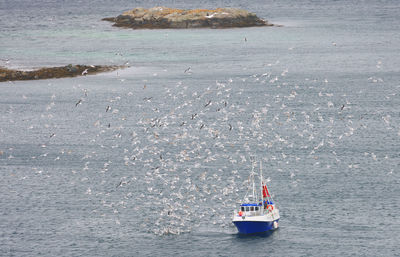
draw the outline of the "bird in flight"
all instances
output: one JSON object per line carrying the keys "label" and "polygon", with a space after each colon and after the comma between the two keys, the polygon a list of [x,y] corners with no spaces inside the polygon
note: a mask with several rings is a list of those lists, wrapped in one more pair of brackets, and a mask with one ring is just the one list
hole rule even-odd
{"label": "bird in flight", "polygon": [[85,69],[82,73],[82,75],[84,75],[88,74],[88,69]]}

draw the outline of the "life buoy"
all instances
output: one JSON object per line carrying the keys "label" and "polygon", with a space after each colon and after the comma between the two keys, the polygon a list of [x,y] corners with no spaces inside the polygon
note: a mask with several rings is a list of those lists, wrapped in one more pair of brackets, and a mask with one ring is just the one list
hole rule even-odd
{"label": "life buoy", "polygon": [[239,211],[238,215],[239,213],[239,216],[242,216],[243,212],[242,214],[242,211]]}

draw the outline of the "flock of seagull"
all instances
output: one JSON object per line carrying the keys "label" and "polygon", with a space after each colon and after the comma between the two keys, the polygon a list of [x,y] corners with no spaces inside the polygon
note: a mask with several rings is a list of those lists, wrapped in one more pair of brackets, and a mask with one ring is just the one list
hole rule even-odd
{"label": "flock of seagull", "polygon": [[[73,88],[79,95],[77,100],[71,103],[74,113],[79,113],[81,119],[74,124],[83,131],[78,135],[87,146],[76,150],[78,167],[71,168],[73,176],[77,176],[77,183],[87,186],[82,193],[100,202],[93,212],[114,217],[117,224],[134,213],[139,214],[134,216],[140,231],[147,231],[159,235],[189,232],[199,227],[208,226],[217,228],[230,228],[230,215],[247,189],[246,185],[252,162],[250,157],[255,156],[267,164],[267,175],[275,177],[274,172],[278,172],[289,181],[290,187],[295,188],[301,181],[298,177],[301,165],[308,165],[331,169],[345,161],[348,169],[359,169],[360,163],[351,163],[343,159],[336,148],[348,138],[354,137],[358,132],[369,129],[361,116],[357,117],[353,109],[354,105],[345,94],[338,96],[329,89],[327,80],[306,79],[303,83],[298,84],[287,79],[288,69],[276,74],[270,71],[260,74],[230,78],[223,81],[215,81],[205,86],[196,86],[182,80],[152,87],[152,81],[147,81],[145,86],[135,86],[133,91],[122,93],[113,91],[115,95],[102,104],[90,94],[95,90],[84,89],[80,86]],[[43,143],[43,151],[55,140],[70,140],[67,138],[57,139],[61,132],[48,126],[47,145]],[[58,98],[53,94],[43,117],[51,119]],[[53,158],[56,163],[70,153],[63,148],[58,156],[43,154],[41,158]],[[382,118],[386,128],[397,128],[391,122],[391,117],[387,115]],[[381,157],[372,152],[366,152],[365,156],[377,161]],[[122,84],[133,83],[128,80],[117,80]],[[185,75],[193,71],[190,67],[183,71]]]}

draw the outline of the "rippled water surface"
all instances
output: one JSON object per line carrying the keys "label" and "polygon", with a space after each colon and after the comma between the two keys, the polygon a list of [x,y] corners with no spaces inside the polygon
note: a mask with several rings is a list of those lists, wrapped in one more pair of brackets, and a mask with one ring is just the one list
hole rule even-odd
{"label": "rippled water surface", "polygon": [[[260,256],[396,256],[400,242],[399,201],[400,98],[400,37],[398,32],[400,9],[399,1],[234,1],[145,1],[65,1],[57,0],[37,1],[0,1],[0,66],[25,69],[72,64],[130,64],[129,68],[109,73],[74,78],[0,83],[0,256],[242,256],[250,254]],[[245,8],[281,27],[231,29],[163,30],[135,30],[116,28],[101,20],[137,6],[151,7],[159,5],[181,8],[211,8],[223,6]],[[267,236],[239,237],[231,221],[233,211],[244,196],[251,163],[251,155],[263,161],[264,173],[270,180],[270,188],[281,211],[280,229]]]}

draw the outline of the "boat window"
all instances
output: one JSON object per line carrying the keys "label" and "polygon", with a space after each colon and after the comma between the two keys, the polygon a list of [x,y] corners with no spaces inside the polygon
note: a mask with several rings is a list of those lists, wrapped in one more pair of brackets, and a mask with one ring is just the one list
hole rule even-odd
{"label": "boat window", "polygon": [[256,208],[255,206],[255,211],[258,211],[259,210],[258,205]]}
{"label": "boat window", "polygon": [[250,207],[250,211],[254,211],[254,207],[252,207],[254,206]]}
{"label": "boat window", "polygon": [[241,211],[245,211],[245,209],[242,205],[241,210]]}
{"label": "boat window", "polygon": [[249,207],[247,205],[246,210],[247,211],[249,211]]}

